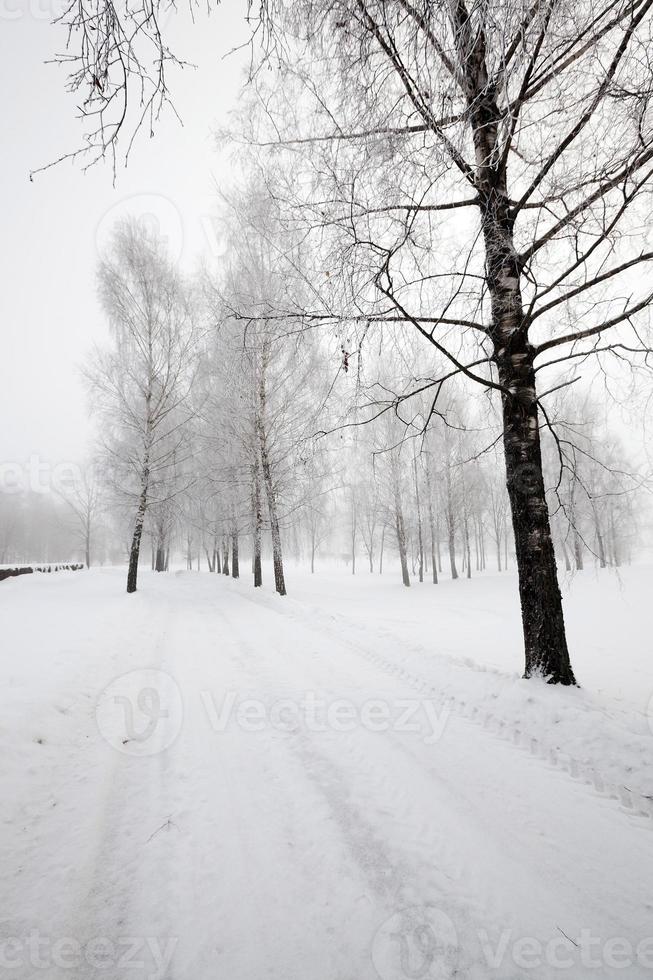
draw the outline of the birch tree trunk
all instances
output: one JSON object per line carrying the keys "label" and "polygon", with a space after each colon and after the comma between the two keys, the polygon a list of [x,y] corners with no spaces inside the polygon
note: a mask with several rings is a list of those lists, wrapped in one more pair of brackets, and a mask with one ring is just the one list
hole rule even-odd
{"label": "birch tree trunk", "polygon": [[522,269],[514,240],[514,222],[507,186],[507,162],[497,162],[496,153],[500,115],[494,87],[490,84],[483,33],[473,36],[464,3],[455,6],[459,63],[464,73],[464,89],[470,115],[476,164],[475,184],[480,201],[479,205],[486,260],[486,278],[492,313],[489,331],[494,347],[493,359],[498,369],[501,392],[506,479],[514,533],[525,652],[525,677],[542,676],[552,683],[576,684],[568,652],[543,473],[534,361],[535,349],[528,340],[529,321],[524,313],[520,282]]}
{"label": "birch tree trunk", "polygon": [[464,536],[464,540],[466,552],[466,576],[469,580],[472,576],[471,563],[470,534],[469,533],[469,520],[466,505],[464,505],[463,518]]}
{"label": "birch tree trunk", "polygon": [[458,579],[458,573],[456,564],[455,545],[455,521],[452,494],[450,468],[448,459],[445,465],[446,501],[446,511],[448,538],[448,547],[451,575],[452,580]]}
{"label": "birch tree trunk", "polygon": [[286,591],[280,531],[277,504],[264,420],[265,416],[267,399],[266,378],[268,351],[264,343],[261,359],[258,382],[258,403],[255,422],[258,439],[262,473],[266,493],[271,531],[275,585],[277,593],[282,596],[286,595]]}
{"label": "birch tree trunk", "polygon": [[126,592],[130,594],[136,592],[137,586],[138,566],[142,533],[147,508],[149,481],[149,452],[146,451],[142,477],[141,490],[130,550]]}
{"label": "birch tree trunk", "polygon": [[553,683],[575,684],[567,646],[561,598],[544,485],[533,363],[527,351],[516,349],[512,347],[499,357],[501,376],[512,395],[503,397],[504,441],[507,481],[514,534],[525,650],[525,676],[541,675]]}
{"label": "birch tree trunk", "polygon": [[155,557],[155,572],[161,572],[165,571],[165,552],[166,554],[165,542],[160,534],[157,537]]}
{"label": "birch tree trunk", "polygon": [[87,520],[85,528],[85,558],[86,568],[90,570],[91,564],[91,529],[90,516]]}
{"label": "birch tree trunk", "polygon": [[469,523],[468,498],[466,483],[464,476],[464,467],[461,466],[462,509],[463,513],[463,536],[464,554],[465,558],[464,563],[466,571],[466,577],[470,580],[472,576],[471,563],[471,557]]}
{"label": "birch tree trunk", "polygon": [[232,548],[232,560],[231,571],[232,577],[236,579],[239,578],[239,535],[237,527],[233,526],[231,534]]}
{"label": "birch tree trunk", "polygon": [[430,535],[431,554],[432,576],[433,584],[438,584],[437,553],[436,530],[434,517],[431,491],[429,485],[428,492],[428,511]]}
{"label": "birch tree trunk", "polygon": [[418,554],[419,582],[422,583],[424,579],[424,552],[422,523],[421,506],[420,502],[419,485],[417,462],[417,458],[413,457],[413,463],[415,490],[417,526],[418,544]]}
{"label": "birch tree trunk", "polygon": [[260,479],[260,475],[258,459],[255,459],[253,466],[253,508],[254,512],[253,517],[254,530],[253,541],[253,565],[254,587],[262,587],[262,581],[261,547],[262,527],[262,513]]}
{"label": "birch tree trunk", "polygon": [[618,536],[615,519],[614,511],[614,507],[611,506],[610,511],[610,534],[612,553],[612,560],[615,567],[620,567],[621,562],[621,558],[619,546]]}
{"label": "birch tree trunk", "polygon": [[499,573],[502,571],[501,555],[502,545],[502,527],[498,517],[495,504],[493,514],[493,522],[496,541],[496,549],[497,569]]}
{"label": "birch tree trunk", "polygon": [[594,518],[597,543],[597,548],[600,568],[606,568],[606,552],[603,533],[602,532],[600,520],[595,503],[592,501],[592,509]]}
{"label": "birch tree trunk", "polygon": [[401,567],[403,586],[410,587],[410,578],[408,566],[406,539],[405,527],[401,497],[401,491],[399,479],[398,465],[396,460],[393,455],[391,464],[395,518],[395,527]]}

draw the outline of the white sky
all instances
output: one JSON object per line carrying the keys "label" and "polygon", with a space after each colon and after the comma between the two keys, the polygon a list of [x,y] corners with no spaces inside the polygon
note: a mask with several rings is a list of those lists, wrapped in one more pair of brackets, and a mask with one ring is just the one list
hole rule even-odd
{"label": "white sky", "polygon": [[66,163],[29,179],[29,172],[79,145],[82,130],[75,118],[75,104],[64,91],[64,71],[43,62],[63,47],[60,30],[51,25],[45,0],[0,0],[0,52],[4,150],[0,164],[3,210],[0,261],[3,282],[0,291],[0,462],[24,463],[33,454],[52,464],[81,458],[90,434],[88,404],[78,370],[85,353],[106,331],[94,290],[99,241],[113,218],[126,211],[153,213],[183,264],[191,269],[202,250],[211,245],[208,221],[215,208],[215,189],[228,174],[228,154],[218,154],[211,129],[224,123],[237,102],[247,53],[222,58],[248,36],[245,0],[224,0],[209,18],[201,12],[194,27],[187,16],[172,17],[167,26],[169,44],[178,56],[197,64],[197,71],[171,72],[169,81],[184,128],[168,112],[158,127],[154,141],[140,136],[127,169],[119,169],[115,188],[110,165],[99,165],[83,175],[81,165]]}
{"label": "white sky", "polygon": [[[176,256],[191,270],[200,254],[211,248],[210,219],[215,210],[215,184],[227,183],[230,177],[229,150],[219,153],[211,131],[227,121],[228,113],[237,105],[248,51],[225,57],[250,36],[245,20],[247,0],[222,0],[209,18],[201,11],[194,26],[186,13],[168,18],[165,35],[177,55],[197,64],[197,70],[171,71],[169,79],[183,128],[170,112],[160,121],[154,141],[141,134],[126,170],[119,168],[115,188],[110,164],[97,166],[84,174],[80,163],[66,163],[38,175],[30,183],[29,172],[79,145],[83,129],[75,117],[75,102],[64,91],[65,72],[58,66],[43,64],[65,45],[61,29],[52,26],[46,4],[61,4],[64,0],[0,0],[0,56],[2,91],[4,153],[0,163],[0,175],[4,201],[0,261],[3,282],[0,291],[0,462],[24,465],[32,456],[52,465],[82,459],[91,433],[87,400],[78,369],[87,351],[107,330],[94,293],[99,240],[114,219],[126,211],[154,213]],[[609,406],[612,423],[622,435],[627,434],[621,411]],[[639,434],[634,438],[638,448],[643,444]],[[632,419],[627,425],[633,438]]]}

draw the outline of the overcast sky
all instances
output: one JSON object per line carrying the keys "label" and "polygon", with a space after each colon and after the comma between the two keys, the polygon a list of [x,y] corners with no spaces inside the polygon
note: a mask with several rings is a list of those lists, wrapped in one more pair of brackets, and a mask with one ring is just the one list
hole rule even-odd
{"label": "overcast sky", "polygon": [[52,463],[81,458],[90,433],[87,401],[78,370],[85,353],[106,329],[96,298],[95,279],[99,242],[113,219],[127,211],[153,214],[176,256],[190,269],[203,249],[211,246],[209,220],[215,209],[215,183],[223,183],[228,172],[228,153],[218,154],[212,130],[225,121],[241,90],[246,53],[223,57],[248,36],[245,20],[246,0],[224,0],[209,19],[203,13],[194,27],[186,16],[173,17],[167,26],[169,42],[177,55],[195,63],[198,69],[174,73],[169,77],[183,129],[169,112],[159,126],[155,140],[140,137],[126,170],[119,168],[114,188],[110,165],[99,165],[84,175],[81,165],[65,163],[29,180],[29,171],[78,146],[82,131],[71,98],[64,93],[64,72],[57,66],[43,63],[62,47],[61,33],[51,25],[45,0],[0,0],[4,151],[0,165],[3,200],[0,309],[2,339],[0,363],[0,461],[25,462],[32,454]]}
{"label": "overcast sky", "polygon": [[[0,0],[4,154],[0,163],[4,204],[0,241],[3,284],[0,294],[1,353],[0,360],[0,463],[24,463],[32,456],[51,464],[83,459],[91,434],[88,405],[78,369],[90,347],[107,332],[96,298],[95,278],[99,243],[115,218],[128,212],[154,215],[175,256],[190,271],[201,253],[211,249],[210,220],[216,209],[215,185],[225,184],[230,177],[229,150],[218,151],[212,132],[226,122],[242,88],[248,51],[228,55],[250,36],[245,20],[246,0],[223,0],[209,18],[202,12],[193,26],[187,12],[167,19],[166,37],[177,55],[197,64],[197,70],[173,71],[169,77],[183,129],[170,111],[160,123],[154,140],[140,136],[127,169],[119,168],[115,188],[110,165],[99,165],[84,174],[80,163],[61,165],[29,179],[29,172],[79,145],[82,132],[72,98],[64,90],[65,72],[58,66],[44,63],[65,45],[60,28],[52,26],[46,4],[61,4],[63,0]],[[612,426],[642,451],[641,427],[645,415],[624,419],[629,406],[617,407],[611,400],[607,406]]]}

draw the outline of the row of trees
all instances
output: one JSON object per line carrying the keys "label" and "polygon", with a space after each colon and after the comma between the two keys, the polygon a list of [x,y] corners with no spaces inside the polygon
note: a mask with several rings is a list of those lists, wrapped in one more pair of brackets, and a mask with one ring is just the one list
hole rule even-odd
{"label": "row of trees", "polygon": [[[260,5],[252,65],[251,103],[236,129],[257,155],[250,171],[273,205],[263,218],[258,207],[254,287],[237,261],[230,316],[263,332],[249,351],[256,392],[276,341],[264,351],[271,323],[282,329],[285,350],[320,324],[341,332],[343,366],[353,366],[381,329],[383,366],[367,396],[396,415],[409,438],[417,426],[425,436],[437,413],[445,415],[450,403],[441,392],[455,384],[496,413],[504,460],[524,630],[525,674],[573,685],[553,543],[552,516],[559,507],[574,526],[574,555],[589,529],[575,519],[580,501],[554,478],[554,501],[547,500],[546,430],[551,434],[560,474],[574,473],[574,488],[584,480],[578,460],[587,450],[567,437],[554,417],[560,390],[572,384],[591,358],[610,385],[625,361],[622,385],[649,377],[650,241],[650,193],[653,165],[652,87],[653,0],[485,0],[326,0],[270,0]],[[123,22],[83,3],[70,14],[70,27],[86,39],[93,30],[104,43],[84,47],[75,65],[74,83],[89,85],[87,118],[101,121],[88,146],[115,149],[132,85],[148,93],[148,107],[167,99],[163,70],[172,55],[149,17],[126,32]],[[171,423],[165,397],[151,390],[148,403],[164,411],[163,421],[146,412],[152,430],[141,451],[138,518],[132,555],[137,555],[143,517],[152,488],[152,445]],[[418,369],[396,372],[392,353],[402,350],[408,330],[421,340]],[[605,516],[593,515],[599,553],[607,560]],[[161,53],[153,74],[138,53],[149,42]],[[362,423],[371,405],[364,400],[350,426]],[[258,453],[267,494],[262,450],[268,436],[258,432]],[[398,541],[406,533],[395,502]],[[428,392],[429,410],[411,408]],[[124,19],[135,17],[128,3]]]}
{"label": "row of trees", "polygon": [[[425,364],[411,328],[397,325],[390,335],[372,327],[362,349],[349,351],[350,340],[338,327],[298,327],[276,312],[292,279],[305,283],[301,250],[269,246],[279,225],[275,202],[252,193],[231,204],[234,233],[220,272],[189,284],[171,266],[160,241],[130,221],[116,228],[112,249],[100,267],[100,296],[111,325],[111,344],[96,355],[87,373],[102,433],[99,461],[107,499],[124,540],[130,526],[128,591],[135,591],[143,532],[150,537],[152,568],[168,570],[171,550],[184,553],[187,564],[239,577],[244,540],[255,586],[262,584],[264,553],[271,552],[276,590],[285,595],[284,547],[314,567],[321,554],[346,560],[354,574],[362,558],[368,570],[382,572],[384,559],[397,558],[405,586],[415,579],[437,582],[441,574],[470,577],[490,564],[501,571],[514,561],[515,547],[496,436],[498,421],[489,402],[481,412],[459,384],[435,414],[426,393],[414,393],[417,366]],[[555,535],[568,568],[581,569],[587,556],[616,566],[629,555],[634,524],[630,479],[615,442],[608,465],[592,457],[591,446],[608,440],[588,400],[583,405],[562,392],[558,409],[583,419],[581,436],[574,423],[562,422],[574,452],[562,469],[553,443],[548,447],[549,497]],[[431,355],[433,374],[438,374],[438,355]]]}
{"label": "row of trees", "polygon": [[[384,561],[401,559],[410,577],[437,583],[440,575],[469,577],[490,567],[502,572],[514,562],[514,551],[501,461],[496,451],[475,455],[479,435],[464,426],[458,406],[458,429],[431,429],[426,440],[401,442],[390,454],[380,448],[388,431],[347,443],[339,433],[307,443],[295,440],[280,488],[278,524],[290,557],[315,569],[322,558],[345,562],[353,574],[362,569],[382,574]],[[245,452],[239,465],[224,439],[215,441],[211,456],[207,436],[192,445],[190,429],[186,434],[193,458],[192,466],[177,472],[169,487],[181,490],[152,505],[143,532],[147,557],[153,569],[169,570],[171,557],[185,560],[187,567],[232,572],[229,554],[234,539],[244,541],[247,554],[258,553],[256,585],[263,580],[259,556],[271,550],[267,504],[260,500],[260,483],[249,484]],[[118,492],[105,456],[101,466],[89,462],[53,492],[25,492],[0,495],[0,565],[45,560],[83,560],[87,566],[119,562],[130,555],[134,496],[121,485]],[[637,494],[628,493],[617,445],[609,448],[610,467],[588,457],[576,459],[577,469],[565,471],[557,494],[550,492],[556,546],[567,571],[581,571],[587,562],[618,567],[640,548],[643,529]],[[238,409],[236,389],[224,387],[221,410],[227,417]],[[401,543],[397,536],[397,501],[404,531]],[[607,442],[601,427],[593,426],[593,440]],[[244,432],[237,438],[244,448],[248,445]],[[272,468],[278,473],[281,464],[275,455]],[[251,440],[248,454],[257,462]]]}
{"label": "row of trees", "polygon": [[99,497],[99,486],[95,484],[98,496],[90,498],[84,492],[85,476],[81,472],[63,492],[37,492],[28,490],[4,495],[0,493],[0,565],[81,561],[90,566],[92,562],[118,560],[121,556],[116,544],[111,515],[102,513]]}

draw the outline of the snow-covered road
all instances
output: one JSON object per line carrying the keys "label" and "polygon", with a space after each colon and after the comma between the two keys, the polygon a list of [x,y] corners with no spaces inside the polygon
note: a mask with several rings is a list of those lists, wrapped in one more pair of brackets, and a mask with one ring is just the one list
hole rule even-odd
{"label": "snow-covered road", "polygon": [[[653,977],[653,821],[628,797],[615,798],[548,749],[540,729],[536,743],[517,733],[514,717],[477,710],[451,694],[452,676],[438,660],[407,665],[400,643],[372,626],[362,635],[338,616],[300,601],[255,593],[248,584],[207,575],[146,576],[136,597],[123,596],[119,576],[101,572],[51,581],[10,583],[20,611],[29,596],[33,619],[15,627],[34,671],[5,665],[9,695],[2,726],[14,749],[3,773],[13,795],[2,830],[4,868],[1,976],[179,980],[392,980],[443,978]],[[472,701],[479,673],[467,668]]]}

